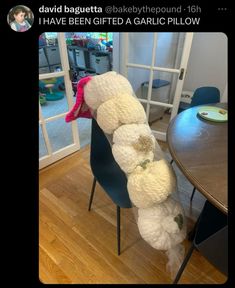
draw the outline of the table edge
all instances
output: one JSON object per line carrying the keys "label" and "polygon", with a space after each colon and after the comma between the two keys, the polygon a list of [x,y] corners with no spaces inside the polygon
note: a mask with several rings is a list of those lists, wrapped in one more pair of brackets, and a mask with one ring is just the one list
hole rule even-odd
{"label": "table edge", "polygon": [[171,135],[169,135],[169,131],[170,129],[173,125],[176,119],[177,115],[171,121],[168,127],[166,135],[166,139],[168,146],[169,151],[173,159],[176,163],[178,167],[191,184],[201,193],[215,206],[221,211],[226,214],[228,214],[228,207],[224,206],[221,202],[216,199],[205,190],[200,184],[191,174],[187,172],[182,164],[177,158],[173,148],[171,144],[172,143],[171,139]]}

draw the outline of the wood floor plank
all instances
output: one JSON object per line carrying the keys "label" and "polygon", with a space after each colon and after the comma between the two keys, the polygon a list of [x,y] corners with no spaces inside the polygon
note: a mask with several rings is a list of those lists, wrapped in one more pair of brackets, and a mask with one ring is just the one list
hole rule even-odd
{"label": "wood floor plank", "polygon": [[73,253],[72,252],[70,248],[65,245],[64,244],[60,239],[56,238],[54,242],[52,243],[53,249],[57,251],[56,252],[62,256],[62,260],[59,265],[62,271],[71,279],[71,283],[76,284],[76,283],[83,284],[93,284],[99,282],[99,277],[96,277],[93,272],[88,268],[90,267],[85,266],[83,262],[79,260],[79,257]]}
{"label": "wood floor plank", "polygon": [[[89,163],[89,146],[40,171],[40,191],[39,195],[40,201],[39,212],[39,278],[44,283],[59,284],[111,283],[126,284],[167,284],[172,282],[169,274],[166,270],[167,257],[164,252],[155,250],[141,238],[136,222],[137,209],[121,209],[121,255],[117,256],[116,219],[116,207],[101,187],[97,184],[91,211],[87,210],[93,178]],[[183,284],[197,283],[206,284],[223,284],[227,278],[208,262],[199,252],[195,250],[179,282]],[[189,194],[181,193],[183,203],[189,208]],[[193,208],[200,210],[200,197],[195,197],[193,201]],[[184,240],[186,252],[190,245],[189,241]],[[193,225],[191,219],[187,225]],[[163,146],[163,150],[167,150],[167,146]],[[189,216],[195,215],[187,212]]]}
{"label": "wood floor plank", "polygon": [[72,215],[67,214],[65,208],[64,210],[64,205],[60,206],[59,203],[59,201],[57,200],[54,202],[49,199],[49,197],[45,196],[45,192],[44,194],[40,192],[40,199],[41,203],[43,203],[48,207],[61,219],[71,227],[74,225],[73,217],[70,216]]}
{"label": "wood floor plank", "polygon": [[88,229],[87,233],[85,228],[82,229],[82,235],[79,228],[78,230],[77,227],[73,227],[73,230],[86,240],[92,246],[96,249],[98,249],[102,255],[107,261],[108,265],[114,267],[116,271],[120,274],[120,276],[126,279],[128,284],[129,283],[143,284],[147,283],[142,280],[135,272],[128,268],[122,260],[121,257],[116,254],[116,248],[114,252],[107,249],[107,245],[102,241],[98,241],[100,240],[89,232],[91,231]]}
{"label": "wood floor plank", "polygon": [[[138,275],[146,282],[146,280],[150,283],[165,283],[169,283],[169,278],[167,274],[161,273],[163,277],[157,276],[159,265],[153,265],[149,259],[143,256],[143,254],[139,251],[138,247],[139,246],[135,247],[137,242],[144,240],[137,234],[133,235],[131,231],[127,233],[125,239],[123,236],[123,231],[121,230],[122,239],[121,241],[122,249],[122,253],[119,257],[123,262],[127,266],[134,271],[138,271]],[[99,241],[105,243],[110,252],[116,254],[116,229],[111,225],[107,223],[106,219],[99,215],[96,215],[95,211],[89,214],[93,216],[91,217],[88,215],[87,219],[74,226],[73,230],[77,229],[76,231],[84,233],[86,228],[88,233],[92,234],[96,226],[96,232],[93,237]],[[98,231],[97,227],[103,227],[102,231]],[[161,268],[161,272],[165,270],[165,266]],[[166,256],[161,255],[162,258]]]}
{"label": "wood floor plank", "polygon": [[[39,279],[43,284],[47,283],[45,284],[60,284],[54,276],[54,273],[52,273],[47,269],[49,268],[45,267],[42,261],[40,261],[39,266]],[[41,257],[42,257],[41,253],[40,256]],[[60,282],[60,279],[59,280]]]}
{"label": "wood floor plank", "polygon": [[47,240],[44,236],[47,233],[51,231],[47,224],[43,222],[44,228],[46,225],[46,229],[42,230],[39,235],[40,239],[40,246],[43,251],[52,259],[54,263],[59,266],[62,271],[68,276],[72,283],[78,283],[82,284],[91,283],[97,283],[99,280],[99,278],[95,277],[93,273],[86,267],[84,269],[84,264],[71,252],[69,248],[64,245],[56,236],[53,241],[49,242]]}
{"label": "wood floor plank", "polygon": [[56,237],[66,246],[67,246],[74,255],[78,255],[80,261],[83,262],[84,266],[89,267],[90,270],[101,279],[102,283],[117,283],[118,280],[122,283],[126,283],[125,279],[122,279],[118,273],[112,268],[107,266],[105,260],[100,253],[96,250],[87,242],[76,233],[52,212],[45,206],[43,208],[42,205],[40,209],[44,209],[44,211],[47,211],[47,217],[46,221],[51,230],[55,233]]}
{"label": "wood floor plank", "polygon": [[[60,268],[59,266],[55,264],[45,251],[39,247],[39,256],[40,260],[39,267],[39,272],[44,272],[41,274],[39,274],[40,281],[45,284],[48,284],[52,282],[50,281],[56,281],[52,284],[57,284],[55,283],[62,284],[69,284],[72,282],[71,281],[64,273]],[[44,275],[47,274],[47,279],[43,278]],[[48,273],[45,272],[47,271]]]}

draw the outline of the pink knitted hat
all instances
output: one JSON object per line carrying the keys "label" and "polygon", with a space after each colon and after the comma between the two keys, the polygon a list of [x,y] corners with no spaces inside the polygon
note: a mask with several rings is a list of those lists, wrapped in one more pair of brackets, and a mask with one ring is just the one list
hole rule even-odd
{"label": "pink knitted hat", "polygon": [[84,100],[84,87],[92,78],[89,76],[82,78],[78,83],[77,85],[76,102],[73,107],[66,115],[65,120],[66,122],[70,122],[80,117],[85,118],[92,118],[92,115],[87,105]]}

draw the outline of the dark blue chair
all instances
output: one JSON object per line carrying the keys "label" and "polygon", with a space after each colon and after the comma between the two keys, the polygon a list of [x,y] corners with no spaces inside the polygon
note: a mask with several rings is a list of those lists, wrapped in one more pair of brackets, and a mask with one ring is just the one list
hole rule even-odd
{"label": "dark blue chair", "polygon": [[195,234],[193,242],[178,272],[173,283],[177,284],[192,254],[195,248],[212,264],[220,271],[227,276],[228,274],[228,233],[227,216],[211,204],[210,202],[206,201],[202,211],[197,222],[195,230]]}
{"label": "dark blue chair", "polygon": [[214,87],[201,87],[196,89],[193,95],[192,100],[190,104],[190,107],[207,104],[216,103],[220,102],[220,92],[218,88]]}
{"label": "dark blue chair", "polygon": [[90,153],[90,164],[91,168],[94,178],[90,197],[88,210],[90,211],[96,184],[96,180],[111,199],[117,206],[117,247],[118,255],[120,255],[120,208],[131,208],[132,206],[127,189],[127,179],[125,174],[116,162],[113,156],[111,147],[109,142],[104,133],[97,123],[93,117],[92,122],[91,140]]}
{"label": "dark blue chair", "polygon": [[215,87],[205,86],[206,87],[201,87],[196,89],[193,94],[191,103],[189,104],[181,102],[179,106],[178,113],[179,113],[189,108],[200,105],[205,105],[209,104],[216,103],[220,102],[220,93],[219,89]]}
{"label": "dark blue chair", "polygon": [[[178,112],[179,113],[189,108],[200,105],[204,105],[216,103],[220,102],[220,93],[219,89],[215,87],[205,86],[206,87],[201,87],[196,89],[193,94],[191,103],[190,104],[180,103],[179,107]],[[194,186],[194,188],[191,195],[190,202],[192,202],[196,189]],[[173,162],[173,160],[171,160],[171,165]]]}

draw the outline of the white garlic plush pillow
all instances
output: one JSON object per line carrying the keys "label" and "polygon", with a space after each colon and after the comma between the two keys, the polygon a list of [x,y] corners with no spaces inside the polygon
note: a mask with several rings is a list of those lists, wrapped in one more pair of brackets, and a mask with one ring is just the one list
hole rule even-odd
{"label": "white garlic plush pillow", "polygon": [[149,208],[144,208],[138,209],[138,225],[139,231],[143,239],[147,242],[154,248],[160,250],[167,250],[182,242],[186,236],[186,225],[185,220],[184,213],[179,203],[170,197],[162,203],[153,206]]}
{"label": "white garlic plush pillow", "polygon": [[130,199],[135,206],[141,208],[146,208],[158,203],[160,203],[167,199],[168,196],[175,190],[176,186],[176,177],[174,172],[171,166],[164,158],[160,160],[147,163],[143,163],[143,165],[138,167],[129,175],[128,180],[127,186],[129,194]]}
{"label": "white garlic plush pillow", "polygon": [[104,132],[108,134],[112,134],[117,128],[123,124],[129,124],[133,123],[140,124],[146,123],[146,115],[143,107],[137,99],[137,98],[131,95],[126,93],[122,93],[116,97],[109,100],[100,105],[97,111],[97,120],[98,124]]}
{"label": "white garlic plush pillow", "polygon": [[94,110],[96,110],[100,105],[108,100],[118,96],[118,94],[126,93],[131,95],[134,93],[132,87],[127,79],[123,76],[113,71],[111,71],[106,73],[92,77],[92,79],[85,85],[84,90],[84,99],[88,106]]}
{"label": "white garlic plush pillow", "polygon": [[155,139],[151,132],[151,130],[149,126],[145,124],[128,124],[120,126],[117,130],[114,131],[113,138],[114,143],[112,147],[112,152],[114,157],[116,161],[119,165],[122,170],[126,173],[131,173],[137,166],[139,164],[146,160],[152,161],[154,157],[155,145]]}

